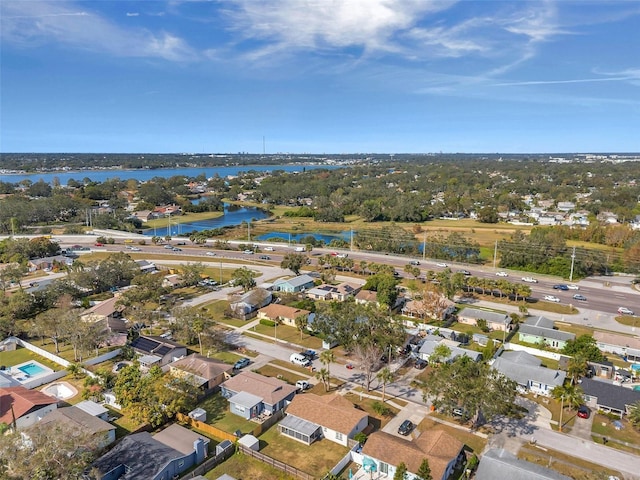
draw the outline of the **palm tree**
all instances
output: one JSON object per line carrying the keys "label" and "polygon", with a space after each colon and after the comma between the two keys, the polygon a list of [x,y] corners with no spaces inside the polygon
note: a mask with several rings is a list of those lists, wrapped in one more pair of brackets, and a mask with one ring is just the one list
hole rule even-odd
{"label": "palm tree", "polygon": [[323,383],[325,387],[325,391],[329,392],[330,382],[329,372],[326,368],[322,368],[316,373],[315,377]]}
{"label": "palm tree", "polygon": [[586,375],[589,367],[587,358],[583,353],[579,353],[572,357],[568,360],[567,367],[567,372],[571,378],[571,383],[573,384],[577,383],[578,379],[582,376]]}
{"label": "palm tree", "polygon": [[327,366],[326,367],[327,372],[329,379],[329,383],[330,381],[330,365],[335,362],[335,354],[330,350],[325,350],[320,354],[319,359],[322,364]]}
{"label": "palm tree", "polygon": [[553,398],[561,401],[561,406],[559,424],[559,430],[562,431],[563,424],[562,421],[562,415],[565,402],[571,411],[574,407],[578,407],[584,402],[584,393],[581,387],[580,387],[571,383],[569,384],[556,386],[551,392]]}
{"label": "palm tree", "polygon": [[394,375],[388,367],[384,367],[377,375],[376,378],[381,382],[383,387],[382,396],[382,402],[385,403],[386,389],[386,384],[387,384],[393,381]]}

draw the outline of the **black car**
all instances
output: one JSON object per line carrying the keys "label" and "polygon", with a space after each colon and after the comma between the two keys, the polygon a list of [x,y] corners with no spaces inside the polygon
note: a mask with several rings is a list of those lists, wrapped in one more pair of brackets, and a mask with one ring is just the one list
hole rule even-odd
{"label": "black car", "polygon": [[423,369],[427,366],[428,362],[423,359],[417,358],[414,363],[414,367],[417,369]]}
{"label": "black car", "polygon": [[316,353],[314,350],[306,350],[299,353],[310,361],[314,360],[315,359],[317,354]]}
{"label": "black car", "polygon": [[553,286],[553,289],[565,291],[569,290],[569,289],[568,285],[564,284],[558,284]]}
{"label": "black car", "polygon": [[259,258],[262,260],[270,260],[271,258],[270,256],[266,255],[261,255]]}
{"label": "black car", "polygon": [[403,421],[403,422],[398,429],[399,434],[404,436],[409,435],[414,428],[414,424],[409,420],[408,420]]}

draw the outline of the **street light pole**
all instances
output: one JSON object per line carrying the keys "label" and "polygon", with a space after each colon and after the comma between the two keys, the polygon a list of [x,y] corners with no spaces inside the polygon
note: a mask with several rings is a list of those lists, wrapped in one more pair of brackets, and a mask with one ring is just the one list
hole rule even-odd
{"label": "street light pole", "polygon": [[563,407],[564,395],[565,394],[561,395],[561,408],[560,413],[559,428],[559,432],[562,432],[562,425]]}

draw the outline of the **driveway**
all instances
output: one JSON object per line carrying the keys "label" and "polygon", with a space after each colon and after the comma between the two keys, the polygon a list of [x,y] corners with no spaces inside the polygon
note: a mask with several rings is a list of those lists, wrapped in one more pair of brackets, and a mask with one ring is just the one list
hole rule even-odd
{"label": "driveway", "polygon": [[[565,414],[567,420],[573,416],[574,416],[574,423],[570,430],[570,435],[577,437],[587,440],[591,440],[592,424],[593,426],[594,415],[590,414],[589,418],[585,419],[577,417],[577,411],[573,410],[567,415]],[[563,423],[566,421],[563,417]]]}

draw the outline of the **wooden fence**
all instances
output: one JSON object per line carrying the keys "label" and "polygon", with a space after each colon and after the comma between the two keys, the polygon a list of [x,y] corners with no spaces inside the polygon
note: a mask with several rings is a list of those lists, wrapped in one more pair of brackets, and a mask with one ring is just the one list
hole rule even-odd
{"label": "wooden fence", "polygon": [[260,461],[286,473],[299,479],[304,480],[315,480],[315,477],[285,463],[281,462],[261,453],[241,445],[238,445],[238,449],[244,454]]}
{"label": "wooden fence", "polygon": [[201,464],[187,474],[186,474],[180,478],[184,479],[188,479],[193,478],[197,476],[202,475],[211,470],[221,463],[225,461],[235,453],[235,448],[232,447],[225,450],[219,454],[214,456],[210,457]]}
{"label": "wooden fence", "polygon": [[235,443],[237,441],[237,437],[234,435],[226,432],[211,425],[201,422],[181,413],[177,413],[176,416],[177,420],[199,430],[200,430],[216,438],[224,440],[228,440]]}

